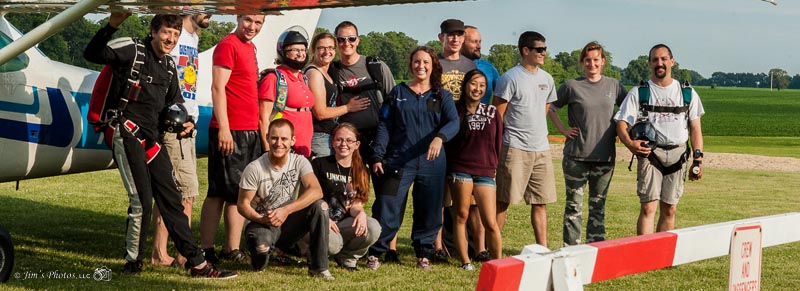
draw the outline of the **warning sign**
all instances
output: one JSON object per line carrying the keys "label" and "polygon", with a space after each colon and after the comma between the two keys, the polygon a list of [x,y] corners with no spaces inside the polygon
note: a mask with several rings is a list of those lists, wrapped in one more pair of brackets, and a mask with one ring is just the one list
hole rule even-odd
{"label": "warning sign", "polygon": [[762,256],[762,230],[759,223],[754,225],[742,225],[735,227],[732,235],[730,251],[729,291],[760,291],[761,254]]}

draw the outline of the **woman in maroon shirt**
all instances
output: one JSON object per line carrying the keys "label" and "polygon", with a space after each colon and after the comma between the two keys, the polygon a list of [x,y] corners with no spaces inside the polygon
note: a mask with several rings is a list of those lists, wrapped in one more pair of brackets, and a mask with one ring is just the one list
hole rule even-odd
{"label": "woman in maroon shirt", "polygon": [[496,193],[495,176],[502,139],[503,124],[495,106],[481,103],[480,100],[486,90],[487,78],[480,70],[472,70],[465,75],[461,86],[462,98],[456,102],[460,123],[460,130],[456,137],[447,144],[448,178],[449,188],[453,197],[453,209],[455,216],[453,229],[455,242],[462,262],[461,268],[465,270],[474,270],[468,255],[466,232],[466,223],[469,215],[470,201],[473,194],[477,203],[482,223],[485,228],[491,255],[494,259],[500,258],[502,249],[501,234],[496,219]]}

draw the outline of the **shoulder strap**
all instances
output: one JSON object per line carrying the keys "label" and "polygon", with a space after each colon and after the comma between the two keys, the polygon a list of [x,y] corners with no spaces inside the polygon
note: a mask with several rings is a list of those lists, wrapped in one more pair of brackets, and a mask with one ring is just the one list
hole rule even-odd
{"label": "shoulder strap", "polygon": [[367,70],[370,76],[374,83],[378,84],[378,86],[382,86],[383,77],[382,68],[382,62],[380,58],[376,56],[369,56],[366,58],[367,66]]}
{"label": "shoulder strap", "polygon": [[688,107],[691,101],[692,97],[692,88],[689,82],[688,81],[684,81],[681,87],[681,89],[683,97],[684,106]]}
{"label": "shoulder strap", "polygon": [[134,84],[138,84],[140,80],[141,67],[145,60],[145,53],[146,49],[142,40],[138,38],[132,38],[134,44],[135,50],[135,54],[133,62],[131,68],[129,79],[128,81]]}
{"label": "shoulder strap", "polygon": [[638,89],[639,101],[640,105],[644,105],[648,104],[650,96],[650,92],[649,83],[644,81],[640,81]]}
{"label": "shoulder strap", "polygon": [[285,108],[288,95],[288,86],[286,82],[285,77],[275,68],[269,68],[261,71],[258,83],[260,84],[267,75],[272,73],[276,75],[276,85],[275,100],[273,104],[273,111],[282,112]]}

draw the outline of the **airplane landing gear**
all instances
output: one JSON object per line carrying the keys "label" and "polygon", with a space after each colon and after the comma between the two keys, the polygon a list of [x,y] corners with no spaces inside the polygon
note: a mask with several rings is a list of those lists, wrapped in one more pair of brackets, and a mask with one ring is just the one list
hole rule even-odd
{"label": "airplane landing gear", "polygon": [[13,244],[9,232],[4,228],[0,226],[0,283],[8,281],[12,272],[14,260],[14,255]]}

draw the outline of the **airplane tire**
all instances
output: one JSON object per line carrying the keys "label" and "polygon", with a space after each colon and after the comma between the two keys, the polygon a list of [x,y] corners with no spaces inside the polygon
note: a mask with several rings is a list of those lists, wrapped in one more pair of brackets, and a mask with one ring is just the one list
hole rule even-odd
{"label": "airplane tire", "polygon": [[14,256],[13,243],[10,235],[8,231],[4,228],[0,226],[0,283],[8,281],[12,272],[14,260]]}

